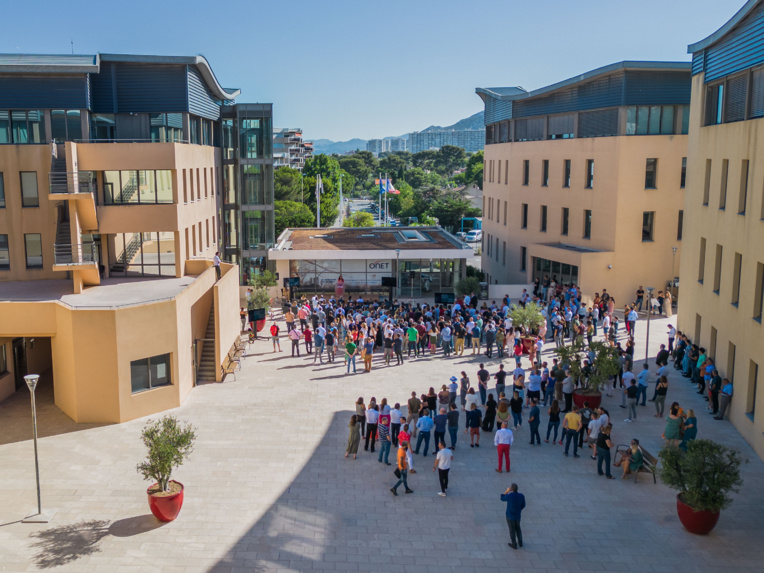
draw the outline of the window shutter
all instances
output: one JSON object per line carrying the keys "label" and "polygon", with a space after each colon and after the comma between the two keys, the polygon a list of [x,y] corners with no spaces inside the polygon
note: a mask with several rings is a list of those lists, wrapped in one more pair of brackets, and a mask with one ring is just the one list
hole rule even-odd
{"label": "window shutter", "polygon": [[751,93],[750,116],[753,118],[760,117],[764,117],[764,68],[753,71],[752,78]]}
{"label": "window shutter", "polygon": [[725,122],[731,122],[744,120],[746,115],[746,100],[748,85],[748,74],[729,79],[727,85],[727,89],[725,105]]}
{"label": "window shutter", "polygon": [[617,135],[618,127],[618,108],[607,109],[589,112],[583,112],[579,114],[578,137],[584,138],[589,137],[612,136]]}

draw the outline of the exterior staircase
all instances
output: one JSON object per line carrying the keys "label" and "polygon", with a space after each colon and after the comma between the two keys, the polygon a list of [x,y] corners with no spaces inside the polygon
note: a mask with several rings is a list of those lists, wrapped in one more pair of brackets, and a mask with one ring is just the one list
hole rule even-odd
{"label": "exterior staircase", "polygon": [[216,372],[219,367],[216,363],[215,358],[215,346],[214,342],[215,336],[215,326],[214,305],[212,305],[205,335],[206,340],[202,342],[202,351],[197,370],[197,384],[203,382],[214,382],[216,379]]}
{"label": "exterior staircase", "polygon": [[131,263],[133,259],[140,249],[141,245],[141,234],[137,232],[128,243],[122,253],[118,254],[115,264],[110,268],[110,272],[114,274],[124,274]]}
{"label": "exterior staircase", "polygon": [[[61,202],[58,206],[58,218],[55,243],[57,245],[67,245],[71,243],[70,228],[71,228],[70,221],[66,213],[67,209],[66,202]],[[58,255],[56,260],[57,264],[73,263],[71,255],[67,257],[65,253]]]}

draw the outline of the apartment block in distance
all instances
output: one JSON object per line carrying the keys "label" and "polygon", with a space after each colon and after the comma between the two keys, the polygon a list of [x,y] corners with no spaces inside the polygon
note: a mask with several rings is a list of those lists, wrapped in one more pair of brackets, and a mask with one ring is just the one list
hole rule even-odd
{"label": "apartment block in distance", "polygon": [[[52,402],[76,422],[121,422],[178,406],[198,382],[221,380],[221,366],[238,336],[239,273],[237,265],[224,263],[218,280],[211,259],[223,244],[218,216],[224,205],[221,189],[222,171],[256,140],[242,125],[227,133],[229,149],[223,155],[221,115],[240,113],[234,100],[240,91],[222,88],[205,58],[98,54],[49,56],[0,55],[0,401],[19,391],[27,395],[24,374],[41,374],[37,400]],[[268,123],[266,141],[270,143],[271,129]]]}
{"label": "apartment block in distance", "polygon": [[305,161],[311,157],[313,153],[313,143],[309,141],[303,141],[302,129],[284,128],[275,128],[273,136],[273,148],[274,168],[285,166],[300,170],[304,167]]}
{"label": "apartment block in distance", "polygon": [[531,92],[516,87],[476,89],[485,104],[486,140],[485,150],[482,267],[492,284],[528,283],[548,275],[560,283],[577,283],[587,298],[606,288],[620,306],[634,301],[639,285],[663,290],[678,273],[682,230],[690,93],[690,64],[675,62],[619,62]]}
{"label": "apartment block in distance", "polygon": [[764,379],[764,331],[762,327],[762,306],[764,300],[764,38],[761,31],[764,24],[764,0],[754,0],[746,3],[733,18],[712,35],[688,48],[692,56],[692,96],[688,166],[688,185],[685,205],[686,219],[679,303],[679,328],[707,350],[720,374],[733,382],[735,391],[726,415],[760,456],[764,458],[764,391],[758,386]]}

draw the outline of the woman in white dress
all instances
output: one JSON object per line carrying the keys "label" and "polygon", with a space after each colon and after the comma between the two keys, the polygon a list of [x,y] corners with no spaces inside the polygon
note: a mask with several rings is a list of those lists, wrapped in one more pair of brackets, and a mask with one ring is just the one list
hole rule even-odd
{"label": "woman in white dress", "polygon": [[666,317],[673,317],[672,304],[672,297],[669,291],[667,289],[664,296],[664,313]]}

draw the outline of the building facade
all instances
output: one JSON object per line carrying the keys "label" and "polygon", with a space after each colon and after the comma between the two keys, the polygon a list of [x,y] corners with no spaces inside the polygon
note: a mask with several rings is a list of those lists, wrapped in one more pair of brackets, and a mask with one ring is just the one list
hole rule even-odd
{"label": "building facade", "polygon": [[485,130],[479,129],[473,130],[447,130],[431,131],[413,132],[409,134],[408,143],[408,150],[415,153],[431,149],[438,149],[446,145],[451,145],[463,148],[467,152],[475,152],[483,149],[485,141]]}
{"label": "building facade", "polygon": [[309,141],[303,141],[302,129],[282,128],[278,128],[274,130],[273,141],[273,150],[274,168],[278,168],[284,166],[293,168],[301,171],[305,165],[305,161],[311,157],[313,153],[313,143]]}
{"label": "building facade", "polygon": [[760,367],[764,365],[764,332],[762,328],[762,305],[764,301],[764,138],[764,39],[761,30],[764,25],[764,1],[754,0],[746,3],[736,15],[713,35],[687,48],[692,55],[692,96],[688,166],[688,184],[685,208],[687,212],[679,303],[679,328],[708,351],[720,374],[734,383],[734,394],[728,411],[729,419],[760,456],[764,458],[764,399],[757,385],[761,379]]}
{"label": "building facade", "polygon": [[376,157],[383,153],[406,151],[408,146],[406,138],[396,138],[374,139],[367,141],[366,150],[372,152]]}
{"label": "building facade", "polygon": [[[222,362],[238,336],[238,266],[224,263],[219,281],[210,259],[226,242],[220,232],[224,210],[221,183],[226,166],[252,139],[243,129],[230,148],[223,148],[223,117],[236,112],[239,90],[222,89],[205,58],[98,54],[90,56],[0,55],[0,377],[0,401],[24,386],[24,374],[40,373],[57,406],[77,422],[119,422],[178,406],[198,380],[220,380]],[[271,144],[270,123],[264,140]]]}
{"label": "building facade", "polygon": [[588,298],[606,288],[619,305],[633,302],[639,285],[663,290],[678,273],[682,230],[690,88],[690,64],[667,62],[620,62],[532,92],[516,88],[479,88],[475,90],[485,103],[486,138],[484,175],[482,267],[490,284],[528,283],[547,275],[565,283],[577,283]]}

